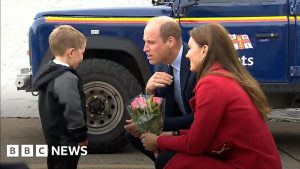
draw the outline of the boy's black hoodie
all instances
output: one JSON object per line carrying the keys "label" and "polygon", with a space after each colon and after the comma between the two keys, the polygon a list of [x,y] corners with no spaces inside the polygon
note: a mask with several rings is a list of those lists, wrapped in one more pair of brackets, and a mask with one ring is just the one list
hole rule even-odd
{"label": "boy's black hoodie", "polygon": [[39,95],[39,111],[43,130],[47,144],[52,145],[72,145],[76,146],[80,142],[86,140],[86,134],[87,130],[86,125],[85,100],[81,81],[78,75],[75,70],[66,66],[60,65],[51,61],[40,69],[33,80],[32,86],[32,90],[38,89]]}

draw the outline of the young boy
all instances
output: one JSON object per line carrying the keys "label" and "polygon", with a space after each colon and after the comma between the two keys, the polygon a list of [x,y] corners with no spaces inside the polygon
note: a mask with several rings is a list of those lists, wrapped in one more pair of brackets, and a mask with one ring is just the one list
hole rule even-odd
{"label": "young boy", "polygon": [[45,138],[48,145],[48,156],[47,161],[48,169],[76,169],[80,156],[68,153],[68,155],[57,155],[52,153],[51,150],[53,147],[68,146],[72,146],[78,148],[77,146],[87,146],[88,143],[86,133],[87,133],[85,108],[85,99],[80,78],[74,69],[83,60],[83,56],[85,49],[87,40],[83,34],[71,26],[67,25],[61,25],[53,30],[49,37],[49,45],[51,50],[55,57],[53,61],[52,60],[40,69],[34,79],[32,85],[34,90],[38,88],[39,94],[39,109],[40,117]]}

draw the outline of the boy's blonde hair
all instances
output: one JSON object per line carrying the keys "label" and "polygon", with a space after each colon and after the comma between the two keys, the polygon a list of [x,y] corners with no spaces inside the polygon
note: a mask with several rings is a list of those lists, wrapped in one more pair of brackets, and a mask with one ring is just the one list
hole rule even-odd
{"label": "boy's blonde hair", "polygon": [[69,25],[61,25],[57,27],[51,32],[51,33],[49,37],[49,45],[52,52],[55,56],[61,56],[65,53],[67,49],[71,48],[78,49],[83,48],[87,40],[85,36],[80,32],[73,27]]}

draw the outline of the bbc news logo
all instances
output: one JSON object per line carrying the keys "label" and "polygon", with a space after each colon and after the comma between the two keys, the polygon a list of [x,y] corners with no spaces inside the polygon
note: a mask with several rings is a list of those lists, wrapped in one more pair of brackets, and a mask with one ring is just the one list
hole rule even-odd
{"label": "bbc news logo", "polygon": [[41,145],[7,145],[7,157],[46,157],[48,156],[48,152],[52,154],[50,155],[63,155],[61,156],[68,155],[79,155],[83,156],[87,155],[87,146],[55,146]]}

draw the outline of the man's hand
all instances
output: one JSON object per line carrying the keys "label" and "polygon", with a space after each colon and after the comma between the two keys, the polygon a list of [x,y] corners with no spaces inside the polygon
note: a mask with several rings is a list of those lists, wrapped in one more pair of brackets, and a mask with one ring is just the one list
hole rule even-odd
{"label": "man's hand", "polygon": [[146,133],[142,134],[140,138],[142,142],[144,147],[145,147],[145,150],[152,151],[152,152],[156,152],[158,147],[157,146],[157,140],[158,136],[154,134],[150,133]]}
{"label": "man's hand", "polygon": [[87,146],[88,144],[88,140],[86,138],[86,140],[79,143],[78,146]]}
{"label": "man's hand", "polygon": [[135,137],[140,137],[141,133],[137,130],[137,126],[133,121],[131,118],[130,120],[126,120],[126,125],[124,127],[126,131]]}
{"label": "man's hand", "polygon": [[146,86],[146,90],[147,94],[154,94],[155,89],[158,88],[165,87],[166,85],[170,85],[173,81],[173,76],[172,76],[169,74],[165,72],[155,72],[148,81]]}

